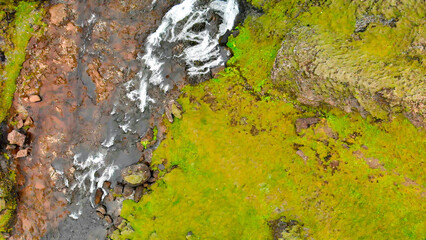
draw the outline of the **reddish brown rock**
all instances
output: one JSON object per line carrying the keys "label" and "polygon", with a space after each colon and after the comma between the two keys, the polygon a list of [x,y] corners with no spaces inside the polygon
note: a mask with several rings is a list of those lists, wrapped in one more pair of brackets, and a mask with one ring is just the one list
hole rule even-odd
{"label": "reddish brown rock", "polygon": [[9,133],[7,138],[10,144],[15,144],[19,146],[23,146],[25,142],[26,136],[23,134],[22,134],[15,130],[13,130],[13,131]]}
{"label": "reddish brown rock", "polygon": [[101,201],[103,193],[102,189],[98,188],[96,191],[95,196],[95,204],[99,204]]}

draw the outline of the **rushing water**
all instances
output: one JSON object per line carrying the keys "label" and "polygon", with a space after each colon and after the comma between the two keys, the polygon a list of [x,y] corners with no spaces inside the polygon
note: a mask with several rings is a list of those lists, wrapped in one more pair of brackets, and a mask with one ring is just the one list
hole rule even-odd
{"label": "rushing water", "polygon": [[[83,144],[77,147],[81,151],[74,156],[75,180],[69,187],[71,193],[69,198],[71,212],[70,217],[77,220],[82,213],[84,208],[83,196],[91,195],[91,205],[94,206],[93,196],[97,188],[102,188],[104,181],[117,179],[119,175],[118,170],[137,161],[134,144],[146,130],[150,106],[161,104],[165,94],[187,75],[189,77],[196,77],[208,74],[214,68],[223,65],[229,56],[229,52],[219,45],[219,38],[233,28],[235,20],[239,12],[237,0],[215,0],[211,1],[199,0],[184,0],[179,4],[175,5],[165,14],[158,29],[147,37],[143,51],[138,58],[141,66],[137,76],[123,85],[115,98],[115,103],[110,112],[110,118],[104,122],[105,136],[97,151],[92,150]],[[91,25],[97,20],[92,13],[86,24]],[[179,69],[179,65],[185,65],[183,75]],[[154,0],[151,7],[155,7],[156,1]],[[150,92],[158,93],[151,96]],[[126,138],[126,143],[122,142]],[[122,147],[117,147],[118,143]]]}

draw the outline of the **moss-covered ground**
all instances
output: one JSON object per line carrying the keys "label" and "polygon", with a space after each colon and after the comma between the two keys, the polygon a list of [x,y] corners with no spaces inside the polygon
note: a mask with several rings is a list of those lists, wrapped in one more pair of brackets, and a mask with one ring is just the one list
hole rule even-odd
{"label": "moss-covered ground", "polygon": [[16,88],[15,81],[19,74],[23,63],[25,60],[25,53],[26,47],[30,39],[36,30],[41,29],[40,26],[43,25],[42,20],[44,14],[44,10],[38,8],[41,2],[42,1],[6,1],[1,3],[0,4],[0,38],[2,38],[5,43],[0,44],[0,49],[4,54],[6,58],[6,62],[0,64],[0,123],[4,120],[12,103],[13,96]]}
{"label": "moss-covered ground", "polygon": [[[303,224],[302,231],[292,235],[293,239],[420,239],[426,235],[425,210],[425,181],[424,160],[426,156],[426,138],[424,130],[416,128],[401,115],[390,122],[377,120],[371,117],[363,118],[358,114],[347,114],[335,109],[327,111],[296,107],[274,88],[270,80],[270,72],[284,33],[292,26],[287,24],[304,6],[296,1],[283,1],[276,3],[254,1],[255,6],[264,7],[265,15],[247,19],[238,36],[228,44],[235,54],[220,77],[196,86],[188,86],[179,100],[184,110],[183,117],[168,125],[167,137],[153,154],[153,166],[164,164],[167,168],[159,174],[162,176],[138,204],[130,200],[125,201],[121,215],[125,220],[111,238],[119,239],[273,239],[269,222],[283,216]],[[295,127],[296,119],[315,116],[321,119],[318,123],[297,133]],[[282,11],[283,7],[292,11]]]}
{"label": "moss-covered ground", "polygon": [[[19,74],[23,63],[25,60],[26,48],[30,39],[37,31],[41,34],[42,19],[45,11],[40,7],[41,1],[18,1],[6,0],[0,2],[0,49],[2,56],[4,53],[5,61],[0,62],[0,123],[6,118],[14,96],[15,90],[15,81]],[[3,169],[9,164],[2,164],[2,168],[0,171],[0,233],[9,232],[13,228],[12,224],[16,209],[15,172],[8,169]],[[0,161],[7,162],[9,157],[4,153],[0,152]],[[4,239],[1,234],[0,239]]]}

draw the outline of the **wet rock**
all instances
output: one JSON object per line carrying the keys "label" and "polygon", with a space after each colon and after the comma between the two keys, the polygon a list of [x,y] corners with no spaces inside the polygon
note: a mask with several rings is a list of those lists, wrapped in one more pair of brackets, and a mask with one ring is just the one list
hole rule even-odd
{"label": "wet rock", "polygon": [[100,214],[105,215],[107,212],[107,210],[105,206],[103,205],[101,205],[97,207],[96,210],[96,211],[102,213]]}
{"label": "wet rock", "polygon": [[149,167],[145,164],[135,164],[137,165],[132,165],[125,168],[121,171],[121,175],[126,183],[127,183],[132,186],[136,186],[141,185],[147,181],[151,176],[151,173]]}
{"label": "wet rock", "polygon": [[300,118],[296,120],[295,125],[296,129],[296,133],[300,133],[303,129],[306,129],[313,125],[317,124],[320,120],[321,119],[317,118],[312,117],[310,118]]}
{"label": "wet rock", "polygon": [[100,219],[103,219],[104,218],[104,214],[100,213],[102,212],[97,211],[96,213]]}
{"label": "wet rock", "polygon": [[109,224],[112,224],[113,222],[112,218],[110,217],[112,216],[106,215],[105,214],[105,219],[104,217],[105,221]]}
{"label": "wet rock", "polygon": [[134,190],[133,188],[127,185],[126,185],[123,190],[123,197],[127,198],[129,197],[133,194]]}
{"label": "wet rock", "polygon": [[123,191],[123,186],[119,184],[117,184],[114,188],[114,194],[117,195],[122,195]]}
{"label": "wet rock", "polygon": [[104,201],[105,202],[109,202],[114,201],[114,197],[113,194],[109,193],[105,196]]}
{"label": "wet rock", "polygon": [[111,226],[108,230],[108,236],[110,236],[115,232],[113,231],[117,230],[117,227],[113,226]]}
{"label": "wet rock", "polygon": [[110,188],[111,184],[111,182],[107,181],[106,180],[103,184],[103,188],[108,190]]}
{"label": "wet rock", "polygon": [[19,150],[16,155],[16,158],[20,158],[25,157],[28,155],[28,149],[21,149],[23,150]]}
{"label": "wet rock", "polygon": [[136,187],[136,188],[134,196],[134,200],[135,202],[139,202],[141,200],[143,193],[143,188],[144,190],[143,186],[140,186]]}
{"label": "wet rock", "polygon": [[102,199],[103,192],[101,188],[98,188],[96,191],[95,196],[95,200],[94,200],[96,205],[100,203]]}
{"label": "wet rock", "polygon": [[19,146],[23,146],[25,142],[26,136],[23,134],[22,134],[15,130],[13,130],[13,131],[9,133],[7,138],[10,144],[15,144]]}
{"label": "wet rock", "polygon": [[29,97],[29,101],[32,103],[40,102],[41,101],[41,97],[38,95],[30,95]]}
{"label": "wet rock", "polygon": [[124,219],[123,218],[119,216],[119,217],[116,218],[114,222],[114,226],[117,227],[122,223]]}
{"label": "wet rock", "polygon": [[140,141],[141,144],[143,145],[144,149],[148,148],[154,145],[156,141],[153,140],[155,136],[154,137],[154,133],[153,129],[149,128],[142,139]]}

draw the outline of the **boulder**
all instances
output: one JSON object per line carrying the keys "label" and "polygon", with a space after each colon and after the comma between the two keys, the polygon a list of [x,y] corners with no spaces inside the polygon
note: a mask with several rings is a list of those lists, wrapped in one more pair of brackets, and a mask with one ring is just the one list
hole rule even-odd
{"label": "boulder", "polygon": [[132,165],[125,168],[121,171],[121,177],[122,175],[124,181],[131,186],[137,186],[141,185],[147,181],[151,176],[151,174],[150,170],[148,166],[142,163],[134,165]]}
{"label": "boulder", "polygon": [[23,146],[25,142],[26,136],[23,134],[22,134],[15,130],[13,130],[13,131],[9,133],[7,138],[10,144],[15,144],[19,146]]}

